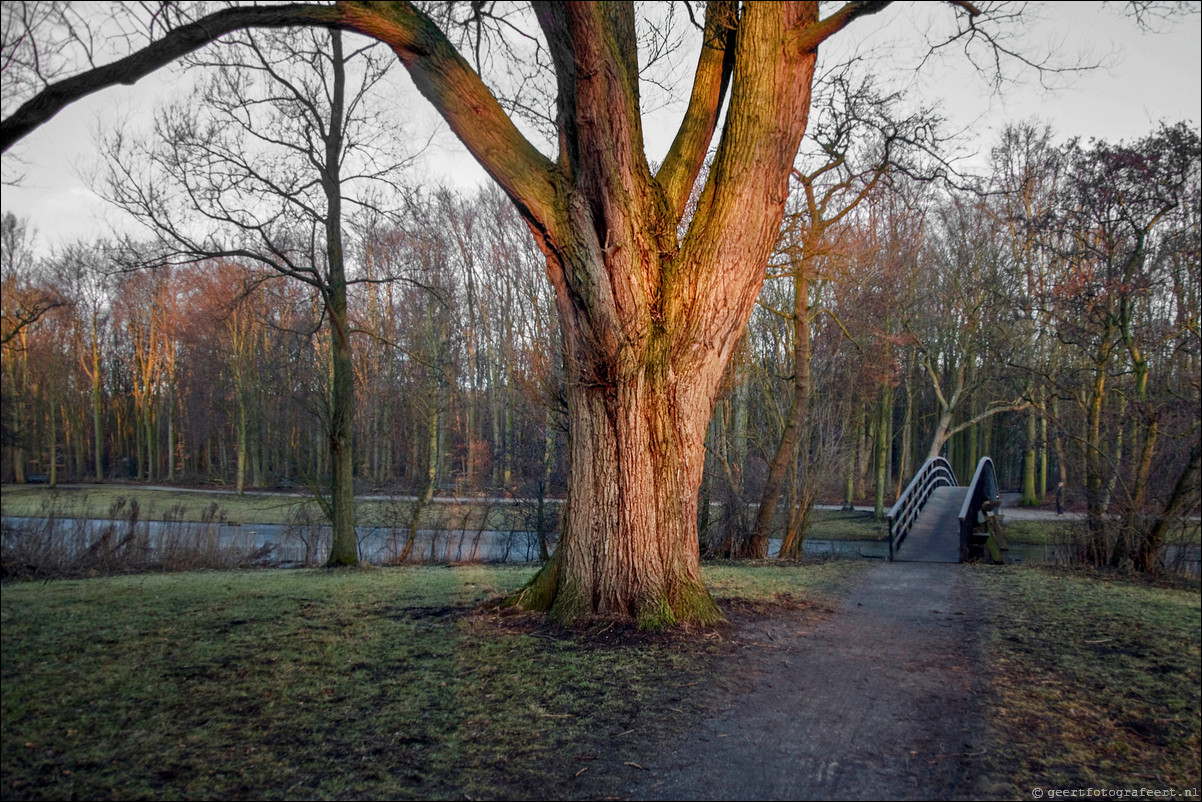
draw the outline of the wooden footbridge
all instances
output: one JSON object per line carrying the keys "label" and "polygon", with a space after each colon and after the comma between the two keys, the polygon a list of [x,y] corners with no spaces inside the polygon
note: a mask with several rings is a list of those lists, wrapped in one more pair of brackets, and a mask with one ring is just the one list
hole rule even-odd
{"label": "wooden footbridge", "polygon": [[888,514],[889,532],[889,557],[890,561],[959,562],[986,557],[995,562],[1002,562],[1001,552],[1007,548],[998,511],[1000,501],[993,461],[988,457],[982,457],[968,486],[960,486],[949,463],[940,456],[925,462]]}

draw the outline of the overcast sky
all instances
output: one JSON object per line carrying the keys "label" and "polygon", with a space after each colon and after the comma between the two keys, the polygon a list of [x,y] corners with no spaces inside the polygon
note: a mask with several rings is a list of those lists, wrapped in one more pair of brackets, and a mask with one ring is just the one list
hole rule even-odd
{"label": "overcast sky", "polygon": [[[966,149],[987,152],[1006,122],[1037,118],[1048,123],[1062,140],[1073,136],[1127,141],[1150,133],[1158,122],[1190,121],[1196,128],[1202,116],[1202,16],[1196,13],[1159,27],[1159,32],[1144,32],[1121,14],[1123,3],[1106,10],[1086,3],[1051,3],[1040,12],[1043,18],[1032,26],[1023,51],[1054,50],[1062,65],[1080,60],[1105,63],[1103,67],[1071,76],[1058,76],[1054,92],[1043,89],[1034,71],[1014,72],[1021,80],[996,93],[962,56],[951,56],[914,73],[929,21],[907,5],[859,22],[841,35],[836,45],[879,57],[881,66],[919,99],[936,104],[956,130],[965,130],[959,141]],[[39,252],[44,253],[53,245],[104,234],[113,226],[128,228],[129,224],[90,191],[86,177],[95,162],[95,131],[103,124],[127,118],[144,125],[157,101],[178,87],[179,76],[164,70],[132,87],[116,87],[102,92],[66,110],[13,149],[25,163],[14,168],[25,175],[22,186],[4,186],[2,208],[28,218],[37,231]],[[481,171],[444,128],[433,148],[422,178],[467,189],[485,180]],[[659,111],[647,125],[649,157],[658,161],[667,147],[682,109],[678,107]],[[411,106],[420,124],[432,129],[437,123],[424,101],[407,85],[400,102]],[[946,13],[946,7],[928,3],[922,10]]]}

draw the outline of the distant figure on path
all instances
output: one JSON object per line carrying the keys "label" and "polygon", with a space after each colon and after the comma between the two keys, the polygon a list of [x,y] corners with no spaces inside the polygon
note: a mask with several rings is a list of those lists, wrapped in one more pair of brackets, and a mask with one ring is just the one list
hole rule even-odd
{"label": "distant figure on path", "polygon": [[1056,492],[1056,497],[1057,515],[1060,516],[1064,514],[1064,508],[1063,504],[1064,500],[1064,482],[1060,482],[1057,487]]}

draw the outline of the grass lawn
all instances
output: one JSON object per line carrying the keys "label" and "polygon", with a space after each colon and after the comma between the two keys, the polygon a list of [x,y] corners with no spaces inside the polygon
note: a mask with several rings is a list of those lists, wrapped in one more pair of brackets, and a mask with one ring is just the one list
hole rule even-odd
{"label": "grass lawn", "polygon": [[161,520],[168,515],[175,520],[198,522],[216,519],[233,523],[284,524],[292,522],[299,513],[320,516],[320,509],[312,500],[299,495],[285,494],[252,494],[242,495],[210,491],[169,490],[118,484],[99,484],[59,488],[24,485],[8,485],[4,487],[1,508],[5,516],[112,519],[126,519],[132,501],[137,503],[141,520]]}
{"label": "grass lawn", "polygon": [[1176,580],[1155,584],[1140,579],[1051,568],[965,566],[981,580],[989,720],[980,793],[985,798],[1030,799],[1032,788],[1198,789],[1202,757],[1202,649],[1202,603],[1197,580]]}
{"label": "grass lawn", "polygon": [[805,538],[835,540],[886,541],[888,537],[888,527],[885,521],[876,519],[871,512],[856,510],[851,511],[815,509],[810,512],[810,527]]}
{"label": "grass lawn", "polygon": [[[2,611],[3,798],[7,799],[142,798],[557,798],[616,793],[641,756],[640,744],[655,743],[665,728],[697,714],[713,685],[710,672],[725,646],[720,633],[641,634],[616,625],[566,633],[529,614],[480,608],[525,582],[533,568],[477,566],[156,574],[4,585]],[[713,567],[706,575],[718,598],[827,600],[863,565],[830,561],[810,566]]]}
{"label": "grass lawn", "polygon": [[[502,597],[530,577],[530,567],[479,566],[199,572],[5,584],[2,599],[2,792],[4,799],[265,798],[597,798],[620,794],[639,760],[715,703],[732,642],[719,631],[647,635],[615,624],[565,632],[536,617],[481,604]],[[1199,769],[1199,595],[1197,581],[1172,586],[1023,567],[968,566],[981,590],[983,690],[987,715],[974,774],[982,797],[1022,799],[1040,787],[1195,787]],[[763,615],[802,615],[831,605],[868,562],[834,561],[801,565],[720,563],[705,566],[705,580],[721,603],[739,602]]]}

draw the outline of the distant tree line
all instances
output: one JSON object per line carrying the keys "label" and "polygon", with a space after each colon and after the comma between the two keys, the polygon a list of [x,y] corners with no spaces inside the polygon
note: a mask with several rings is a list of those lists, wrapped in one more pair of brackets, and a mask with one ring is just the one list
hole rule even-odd
{"label": "distant tree line", "polygon": [[[881,515],[925,458],[943,453],[966,479],[980,456],[993,456],[1004,487],[1022,492],[1024,504],[1039,504],[1062,482],[1088,522],[1081,555],[1093,562],[1150,566],[1173,518],[1199,510],[1199,138],[1187,125],[1164,126],[1135,143],[1055,143],[1052,131],[1028,122],[1005,130],[991,153],[989,175],[955,190],[883,154],[884,137],[847,141],[836,162],[858,153],[864,169],[795,174],[790,204],[758,303],[709,425],[701,509],[703,546],[715,554],[764,554],[768,536],[784,538],[783,554],[799,553],[814,503],[871,504]],[[252,260],[223,255],[129,271],[129,243],[81,242],[35,260],[32,221],[3,217],[3,482],[128,481],[211,484],[238,488],[321,488],[330,472],[331,357],[320,290]],[[353,467],[356,489],[433,494],[562,495],[567,485],[566,419],[556,306],[545,278],[544,258],[507,198],[490,187],[473,194],[407,192],[395,211],[344,222],[354,389]]]}

